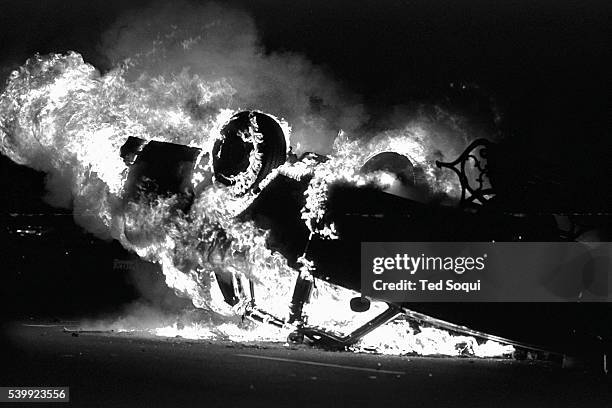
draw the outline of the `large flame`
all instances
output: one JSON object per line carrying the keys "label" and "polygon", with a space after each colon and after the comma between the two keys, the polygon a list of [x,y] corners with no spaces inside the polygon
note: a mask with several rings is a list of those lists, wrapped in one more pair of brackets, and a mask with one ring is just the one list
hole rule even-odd
{"label": "large flame", "polygon": [[[285,340],[288,330],[263,325],[255,327],[235,321],[247,305],[240,303],[232,307],[224,302],[216,281],[216,272],[232,273],[254,282],[258,307],[280,319],[287,318],[288,304],[297,274],[282,256],[266,248],[267,233],[248,222],[237,222],[233,217],[250,203],[252,196],[237,197],[228,189],[211,184],[200,191],[188,214],[171,210],[176,197],[158,198],[125,205],[121,198],[128,169],[118,153],[128,136],[192,145],[209,152],[221,127],[236,110],[209,104],[220,96],[229,97],[235,92],[228,80],[206,81],[185,71],[170,75],[149,76],[144,74],[128,81],[129,65],[123,65],[103,75],[74,52],[35,57],[11,74],[0,100],[0,151],[16,162],[48,173],[49,202],[59,206],[73,205],[75,220],[89,231],[103,238],[114,238],[144,259],[161,265],[168,286],[191,300],[194,306],[227,319],[219,324],[196,323],[155,328],[155,334],[201,338],[214,338],[221,335],[231,339]],[[457,193],[457,186],[448,179],[439,179],[430,158],[435,153],[426,141],[427,132],[417,122],[400,131],[384,133],[368,141],[350,140],[341,131],[330,159],[324,163],[302,161],[281,166],[268,177],[283,174],[298,178],[308,173],[313,176],[307,191],[303,217],[312,231],[331,238],[335,237],[334,226],[323,223],[327,190],[331,183],[341,181],[362,185],[370,183],[381,185],[391,182],[388,174],[361,175],[358,170],[369,155],[388,150],[400,152],[422,167],[434,189],[450,194]],[[376,350],[389,353],[462,354],[467,347],[472,355],[500,355],[509,351],[500,345],[478,345],[475,339],[456,338],[445,332],[425,329],[419,333],[410,332],[405,324],[395,323],[367,336],[356,346],[356,350]],[[348,309],[348,300],[358,294],[320,281],[315,288],[312,302],[304,308],[310,322],[346,334],[381,311],[385,304],[374,302],[370,312],[357,314]],[[138,231],[129,240],[125,231]],[[203,177],[196,171],[194,185]]]}

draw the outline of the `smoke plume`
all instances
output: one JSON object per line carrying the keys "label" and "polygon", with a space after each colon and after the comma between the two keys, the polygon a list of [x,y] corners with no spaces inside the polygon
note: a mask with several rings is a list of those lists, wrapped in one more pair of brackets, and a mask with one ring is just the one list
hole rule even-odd
{"label": "smoke plume", "polygon": [[302,150],[329,153],[332,142],[340,129],[351,132],[362,126],[367,119],[363,108],[358,99],[341,88],[335,79],[300,55],[289,53],[267,53],[260,42],[255,24],[252,18],[243,12],[214,4],[198,5],[181,1],[170,4],[162,4],[123,15],[104,36],[102,50],[113,66],[128,59],[131,64],[129,78],[136,78],[141,75],[171,77],[185,72],[206,82],[219,84],[219,93],[204,104],[194,99],[186,99],[183,104],[195,118],[220,108],[235,109],[256,109],[271,113],[286,120],[292,126],[292,143]]}

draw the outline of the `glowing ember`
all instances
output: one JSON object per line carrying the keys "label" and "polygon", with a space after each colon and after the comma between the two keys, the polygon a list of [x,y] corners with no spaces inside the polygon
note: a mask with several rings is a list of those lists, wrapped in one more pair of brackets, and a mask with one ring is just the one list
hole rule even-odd
{"label": "glowing ember", "polygon": [[429,327],[419,328],[418,333],[404,320],[399,319],[366,335],[360,342],[353,346],[351,350],[365,352],[372,351],[383,354],[398,355],[416,354],[421,355],[465,356],[480,357],[497,357],[511,355],[516,349],[510,345],[505,345],[489,340],[481,344],[473,337],[469,336],[453,335],[445,330]]}

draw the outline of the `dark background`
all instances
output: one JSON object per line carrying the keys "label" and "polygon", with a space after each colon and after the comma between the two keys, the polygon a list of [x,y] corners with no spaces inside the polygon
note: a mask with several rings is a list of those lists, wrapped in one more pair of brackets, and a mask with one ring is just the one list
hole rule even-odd
{"label": "dark background", "polygon": [[[220,3],[245,10],[254,17],[266,50],[299,52],[317,64],[325,67],[351,90],[363,96],[371,110],[382,111],[396,105],[425,101],[438,101],[453,94],[449,89],[450,82],[476,85],[497,101],[506,119],[505,130],[516,138],[552,143],[550,154],[563,150],[606,141],[609,128],[609,23],[612,7],[607,1],[497,1],[475,0],[463,1],[425,0],[401,1],[308,1],[300,2],[231,0]],[[43,0],[37,1],[2,1],[0,17],[0,53],[4,73],[20,64],[35,52],[43,53],[76,50],[88,61],[103,69],[106,63],[98,51],[100,35],[125,9],[146,7],[151,1],[112,1]]]}
{"label": "dark background", "polygon": [[[468,117],[492,116],[491,108],[498,113],[500,119],[491,133],[499,133],[515,151],[583,176],[577,178],[586,191],[610,189],[605,181],[612,175],[608,157],[612,148],[609,113],[610,31],[609,27],[612,5],[605,1],[498,1],[473,0],[456,2],[439,0],[388,1],[315,1],[299,2],[230,0],[222,3],[253,15],[266,52],[286,51],[299,53],[326,70],[349,90],[361,96],[370,113],[372,126],[396,110],[421,103],[436,103]],[[44,1],[3,1],[0,7],[0,76],[4,78],[33,54],[76,50],[101,70],[110,68],[100,49],[101,34],[127,9],[149,7],[152,1],[106,1],[48,0]]]}
{"label": "dark background", "polygon": [[[361,96],[372,115],[372,125],[398,106],[439,102],[469,116],[482,114],[482,100],[493,101],[501,116],[498,129],[512,152],[525,153],[526,157],[560,166],[562,173],[582,174],[580,189],[605,197],[610,195],[609,73],[610,1],[453,1],[431,0],[399,1],[259,1],[235,0],[222,3],[247,11],[254,17],[266,51],[289,51],[303,54],[316,64],[322,66],[348,89]],[[52,226],[53,244],[17,240],[6,232],[12,227],[9,214],[33,212],[54,213],[41,199],[44,192],[43,175],[16,165],[0,156],[0,206],[3,222],[4,273],[12,274],[3,284],[4,311],[14,314],[95,311],[136,299],[136,292],[126,276],[108,272],[113,259],[130,256],[115,244],[98,242],[75,226]],[[76,50],[101,70],[110,68],[99,50],[100,35],[125,9],[146,7],[150,1],[81,1],[75,0],[4,1],[0,5],[0,75],[4,78],[33,54]],[[452,88],[450,83],[465,85],[467,90]]]}

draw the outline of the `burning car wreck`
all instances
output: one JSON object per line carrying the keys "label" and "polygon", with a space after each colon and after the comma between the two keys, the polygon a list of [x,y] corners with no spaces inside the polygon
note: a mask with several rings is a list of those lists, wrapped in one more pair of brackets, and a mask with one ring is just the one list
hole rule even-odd
{"label": "burning car wreck", "polygon": [[424,407],[609,407],[612,400],[612,171],[607,62],[610,6],[571,2],[450,2],[418,1],[316,2],[180,0],[74,1],[2,1],[0,68],[0,236],[3,257],[0,275],[0,402],[68,402],[77,407],[369,407],[405,405]]}
{"label": "burning car wreck", "polygon": [[[400,315],[413,324],[437,327],[453,332],[533,350],[566,350],[570,341],[557,334],[573,331],[581,317],[572,316],[561,306],[518,304],[489,304],[485,312],[479,304],[392,303],[360,296],[359,252],[361,242],[406,241],[574,241],[588,230],[588,223],[567,211],[577,203],[562,199],[564,192],[555,181],[541,177],[545,169],[523,166],[501,146],[483,139],[473,141],[454,162],[425,163],[401,147],[405,140],[389,141],[342,159],[313,153],[294,154],[281,121],[260,111],[243,111],[235,114],[221,127],[218,138],[207,148],[129,138],[120,151],[129,171],[125,180],[122,209],[124,238],[144,258],[157,230],[141,215],[142,207],[164,209],[153,216],[204,226],[191,238],[195,243],[186,268],[211,277],[209,291],[218,293],[220,303],[248,320],[290,329],[289,342],[305,342],[329,348],[346,348]],[[359,327],[340,333],[337,326],[310,320],[309,311],[318,301],[313,289],[346,288],[353,296],[336,298],[353,312],[368,315]],[[265,300],[266,285],[280,285],[280,278],[267,280],[250,272],[254,268],[252,243],[243,244],[244,239],[258,242],[267,266],[279,261],[286,286],[276,291],[285,295],[282,302]],[[446,180],[443,188],[432,188],[434,178]],[[597,206],[597,201],[583,197],[584,201]],[[211,215],[211,211],[224,212],[222,217]],[[162,225],[182,226],[165,221]],[[514,176],[522,170],[520,181]]]}

